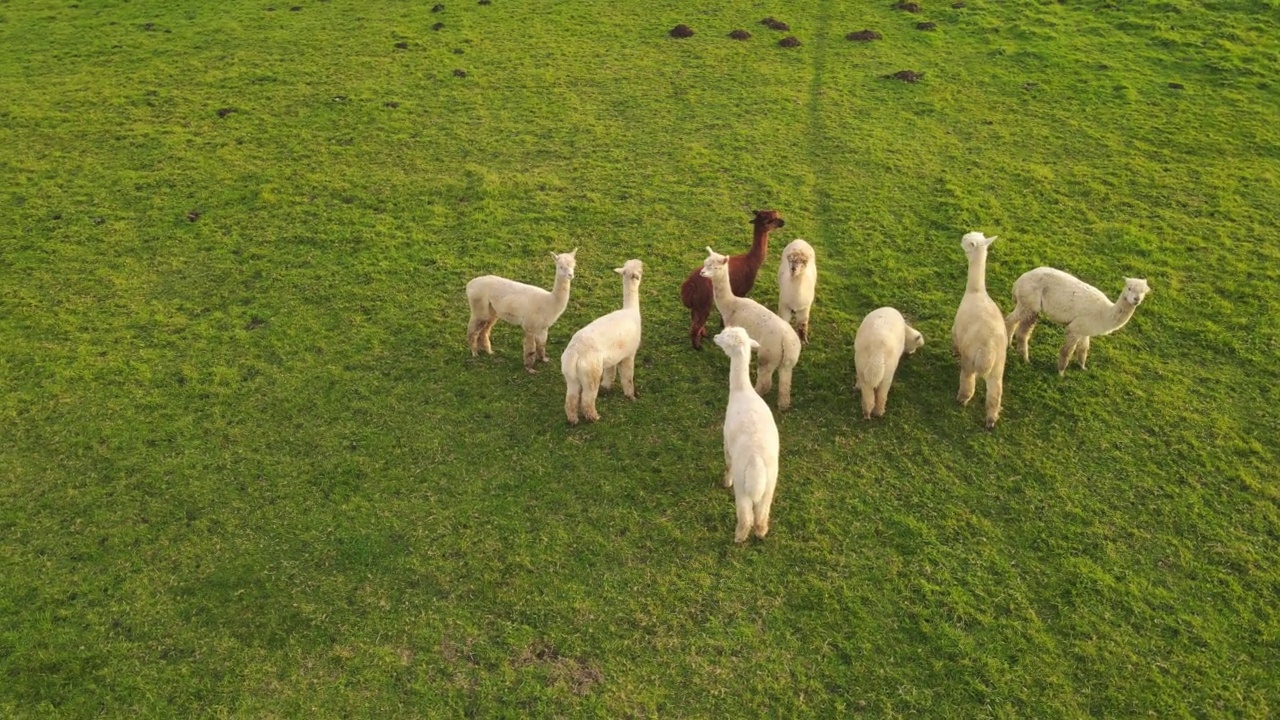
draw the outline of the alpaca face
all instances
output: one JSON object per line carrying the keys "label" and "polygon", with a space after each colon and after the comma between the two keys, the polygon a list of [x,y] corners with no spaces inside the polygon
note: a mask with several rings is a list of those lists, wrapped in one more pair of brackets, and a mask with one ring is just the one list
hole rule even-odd
{"label": "alpaca face", "polygon": [[962,247],[967,255],[971,254],[988,246],[998,238],[998,236],[986,237],[980,232],[974,231],[963,235],[961,243]]}
{"label": "alpaca face", "polygon": [[754,217],[752,224],[759,226],[763,225],[766,230],[771,230],[783,227],[786,221],[774,210],[757,210],[753,211]]}
{"label": "alpaca face", "polygon": [[727,273],[727,269],[728,257],[714,252],[709,246],[707,250],[709,254],[704,263],[703,267],[700,271],[700,275],[705,278],[712,278],[718,273],[722,272]]}
{"label": "alpaca face", "polygon": [[715,336],[714,341],[731,357],[735,355],[749,355],[751,349],[759,349],[759,343],[751,339],[745,329],[737,326],[729,326]]}
{"label": "alpaca face", "polygon": [[807,266],[811,261],[811,257],[807,251],[801,248],[797,248],[790,251],[785,259],[789,267],[789,271],[792,276],[800,276],[804,273]]}
{"label": "alpaca face", "polygon": [[576,266],[576,253],[578,248],[575,248],[572,252],[568,253],[560,254],[551,253],[555,260],[557,272],[557,276],[561,276],[572,281],[574,277]]}
{"label": "alpaca face", "polygon": [[908,326],[906,329],[906,334],[904,346],[904,352],[908,355],[912,354],[926,343],[922,334],[918,331]]}
{"label": "alpaca face", "polygon": [[1122,296],[1124,301],[1135,306],[1139,305],[1144,299],[1150,288],[1145,279],[1126,278],[1126,286]]}
{"label": "alpaca face", "polygon": [[644,266],[642,262],[637,259],[633,259],[626,262],[622,268],[615,268],[615,272],[621,274],[625,282],[634,282],[637,286],[642,278]]}

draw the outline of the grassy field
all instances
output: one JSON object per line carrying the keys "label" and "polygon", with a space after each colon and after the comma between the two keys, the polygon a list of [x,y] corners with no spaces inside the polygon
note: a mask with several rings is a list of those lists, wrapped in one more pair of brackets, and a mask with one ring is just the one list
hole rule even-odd
{"label": "grassy field", "polygon": [[[1280,4],[1274,0],[969,0],[964,7],[928,0],[918,15],[868,2],[558,2],[551,0],[378,1],[0,0],[0,715],[8,717],[713,717],[1275,717],[1280,704]],[[771,536],[734,547],[732,499],[718,484],[728,361],[716,347],[692,351],[677,287],[711,247],[739,253],[750,243],[749,207],[785,215],[752,297],[773,305],[780,248],[797,236],[816,246],[821,274],[812,337],[796,371],[795,409],[778,417],[783,453]],[[1073,272],[1115,298],[1127,277],[1145,277],[1154,289],[1123,331],[1094,341],[1089,371],[1054,372],[1060,327],[1040,326],[1029,365],[1010,357],[1000,426],[983,431],[981,401],[959,408],[949,331],[967,271],[958,238],[970,229],[1000,236],[988,259],[990,293],[1007,313],[1013,279],[1042,263]],[[606,395],[600,424],[567,428],[558,362],[535,376],[521,370],[519,330],[499,324],[492,357],[469,357],[464,283],[485,272],[550,286],[553,252],[580,247],[570,306],[549,336],[555,360],[574,331],[621,302],[615,268],[631,257],[646,262],[637,403]],[[929,342],[902,366],[883,421],[863,422],[853,392],[853,335],[863,314],[885,304],[903,310]],[[883,77],[906,68],[924,74],[916,84]],[[843,36],[865,28],[884,38],[861,44]],[[765,15],[790,23],[790,34],[759,25]],[[666,35],[679,22],[697,33],[680,41]]]}

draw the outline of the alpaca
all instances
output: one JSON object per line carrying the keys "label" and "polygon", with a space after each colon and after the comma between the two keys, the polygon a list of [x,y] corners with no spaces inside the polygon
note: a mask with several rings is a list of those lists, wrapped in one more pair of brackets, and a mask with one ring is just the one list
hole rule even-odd
{"label": "alpaca", "polygon": [[792,322],[794,317],[794,326],[803,344],[808,344],[809,317],[814,298],[817,277],[816,256],[811,245],[802,239],[795,239],[784,249],[778,275],[779,289],[779,306],[778,315],[788,322]]}
{"label": "alpaca", "polygon": [[571,253],[558,254],[551,253],[556,265],[556,277],[552,291],[493,275],[477,277],[467,284],[466,291],[471,311],[467,340],[474,358],[482,347],[486,353],[491,354],[490,331],[499,319],[521,326],[524,330],[523,355],[525,369],[532,374],[536,372],[535,365],[537,361],[547,362],[546,342],[549,329],[558,319],[566,308],[576,265],[576,247]]}
{"label": "alpaca", "polygon": [[579,406],[588,422],[594,422],[600,418],[594,405],[599,389],[610,390],[616,374],[620,378],[624,394],[628,399],[635,399],[634,376],[635,357],[641,340],[641,323],[639,289],[644,267],[640,260],[634,259],[626,262],[622,268],[614,270],[623,276],[623,308],[598,318],[574,334],[562,355],[561,368],[566,381],[565,414],[570,425],[577,425]]}
{"label": "alpaca", "polygon": [[859,326],[855,338],[855,366],[856,372],[855,389],[860,389],[864,420],[883,416],[889,391],[901,357],[912,354],[925,344],[924,337],[920,332],[909,326],[899,311],[890,307],[882,307],[868,314]]}
{"label": "alpaca", "polygon": [[953,347],[960,360],[960,380],[957,401],[965,406],[974,395],[977,375],[983,376],[986,395],[986,429],[994,428],[1001,410],[1003,374],[1008,343],[1003,317],[998,306],[987,294],[985,280],[986,262],[988,247],[997,237],[985,238],[981,232],[971,232],[963,236],[961,244],[968,258],[969,265],[966,291],[956,313],[952,331]]}
{"label": "alpaca", "polygon": [[737,522],[734,538],[735,543],[743,543],[753,529],[757,538],[764,538],[769,531],[769,516],[778,473],[779,437],[775,421],[767,405],[751,386],[749,374],[751,348],[761,347],[743,328],[729,326],[713,338],[730,358],[730,390],[723,431],[725,466],[723,485],[734,489]]}
{"label": "alpaca", "polygon": [[1012,287],[1016,307],[1004,320],[1011,344],[1016,338],[1022,358],[1029,362],[1029,340],[1041,315],[1052,321],[1066,326],[1066,337],[1059,353],[1058,372],[1063,377],[1074,353],[1081,369],[1085,369],[1092,336],[1107,335],[1124,327],[1151,289],[1145,279],[1125,278],[1125,288],[1114,303],[1096,288],[1063,271],[1047,267],[1039,267],[1021,275]]}
{"label": "alpaca", "polygon": [[755,389],[761,396],[771,390],[773,370],[778,370],[778,408],[785,411],[790,408],[792,372],[800,356],[802,344],[796,332],[785,320],[754,300],[734,296],[730,290],[729,257],[717,254],[708,246],[708,256],[700,273],[712,282],[715,304],[726,326],[732,325],[741,327],[760,344],[758,374]]}
{"label": "alpaca", "polygon": [[[752,248],[745,254],[731,256],[729,269],[732,293],[737,296],[745,297],[753,287],[757,274],[767,255],[769,231],[785,226],[785,220],[774,210],[755,210],[753,222],[754,228]],[[694,348],[701,350],[702,339],[706,334],[705,324],[710,314],[713,301],[713,292],[711,283],[701,276],[699,268],[691,273],[681,287],[682,302],[691,312],[690,340]]]}

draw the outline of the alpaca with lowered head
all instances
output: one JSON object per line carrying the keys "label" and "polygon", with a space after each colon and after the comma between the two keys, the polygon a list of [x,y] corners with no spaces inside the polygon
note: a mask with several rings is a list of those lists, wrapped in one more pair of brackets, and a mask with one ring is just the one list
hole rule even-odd
{"label": "alpaca with lowered head", "polygon": [[764,306],[749,298],[736,297],[731,293],[728,267],[730,258],[716,253],[708,247],[708,256],[700,273],[712,282],[715,304],[726,326],[740,326],[760,345],[757,382],[755,387],[757,394],[763,395],[771,389],[774,369],[778,370],[778,409],[784,411],[791,406],[791,384],[793,371],[801,354],[802,344],[795,330],[784,320]]}
{"label": "alpaca with lowered head", "polygon": [[864,319],[857,330],[855,338],[855,388],[860,390],[864,420],[884,416],[888,393],[901,358],[914,352],[924,345],[925,340],[922,334],[910,326],[899,311],[891,307],[883,307],[869,313]]}
{"label": "alpaca with lowered head", "polygon": [[[755,210],[752,222],[754,229],[752,246],[747,253],[730,257],[730,284],[733,295],[744,298],[753,287],[758,272],[767,256],[769,232],[785,225],[783,218],[774,210]],[[701,349],[702,339],[706,334],[705,324],[710,315],[713,302],[712,284],[697,269],[691,273],[681,287],[681,296],[684,306],[690,309],[691,317],[690,339],[694,349]]]}
{"label": "alpaca with lowered head", "polygon": [[1003,316],[999,308],[986,291],[985,276],[988,247],[997,237],[986,238],[981,232],[970,232],[963,236],[961,244],[969,263],[966,290],[957,311],[952,329],[953,347],[960,361],[960,379],[957,401],[965,406],[975,393],[976,377],[983,376],[986,398],[985,428],[993,429],[1000,413],[1003,390],[1003,377],[1008,341]]}
{"label": "alpaca with lowered head", "polygon": [[1029,362],[1029,339],[1041,315],[1052,321],[1066,326],[1066,336],[1059,353],[1058,372],[1063,377],[1074,353],[1081,369],[1085,369],[1092,336],[1107,335],[1124,327],[1151,289],[1145,279],[1125,278],[1125,288],[1114,303],[1096,288],[1063,271],[1048,267],[1039,267],[1021,275],[1012,287],[1016,307],[1004,320],[1011,344],[1016,338],[1022,358]]}
{"label": "alpaca with lowered head", "polygon": [[562,355],[561,368],[566,381],[565,413],[569,424],[577,425],[579,407],[588,421],[593,422],[599,419],[595,404],[599,389],[610,390],[616,375],[620,378],[625,397],[635,400],[634,373],[635,358],[641,339],[641,323],[639,289],[644,267],[640,260],[632,259],[614,271],[622,275],[623,291],[622,308],[598,318],[574,334]]}
{"label": "alpaca with lowered head", "polygon": [[471,312],[467,340],[474,358],[482,347],[486,353],[491,354],[490,331],[499,319],[521,326],[524,332],[523,347],[524,366],[528,372],[534,373],[537,360],[547,363],[546,342],[549,329],[558,319],[566,308],[576,265],[576,247],[571,253],[552,254],[557,272],[552,291],[493,275],[488,275],[475,278],[466,285],[466,292]]}
{"label": "alpaca with lowered head", "polygon": [[803,344],[808,344],[809,317],[814,298],[817,278],[816,257],[813,247],[804,239],[796,239],[787,245],[783,252],[778,275],[779,289],[779,306],[778,315],[789,322],[794,322],[794,326]]}
{"label": "alpaca with lowered head", "polygon": [[743,328],[730,326],[713,338],[730,358],[730,390],[723,431],[724,455],[726,466],[723,484],[734,491],[737,520],[734,538],[735,543],[744,542],[751,531],[760,539],[768,534],[770,510],[778,475],[779,437],[776,423],[767,405],[752,387],[749,375],[750,354],[752,349],[761,347]]}

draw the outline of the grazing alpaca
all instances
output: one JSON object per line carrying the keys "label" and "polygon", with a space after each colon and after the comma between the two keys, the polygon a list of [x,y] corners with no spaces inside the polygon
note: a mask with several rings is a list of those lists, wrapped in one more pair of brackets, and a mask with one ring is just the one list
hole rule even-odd
{"label": "grazing alpaca", "polygon": [[1013,296],[1017,307],[1004,319],[1011,344],[1016,338],[1022,357],[1029,362],[1029,339],[1041,315],[1052,321],[1066,326],[1066,338],[1059,353],[1058,368],[1060,376],[1064,374],[1073,354],[1077,356],[1079,367],[1085,369],[1092,336],[1107,335],[1123,327],[1151,289],[1145,279],[1126,278],[1126,286],[1114,304],[1099,290],[1067,273],[1048,267],[1040,267],[1023,274],[1013,285]]}
{"label": "grazing alpaca", "polygon": [[570,425],[577,425],[579,407],[588,421],[593,422],[599,419],[595,404],[599,388],[611,389],[616,374],[620,378],[624,394],[628,399],[635,399],[634,376],[635,357],[641,340],[641,324],[639,288],[643,272],[643,263],[637,258],[626,262],[622,268],[615,269],[623,278],[623,299],[622,308],[598,318],[575,333],[562,355],[561,366],[567,387],[565,405],[566,416]]}
{"label": "grazing alpaca", "polygon": [[730,358],[730,390],[723,432],[725,463],[724,486],[734,489],[737,523],[734,538],[735,543],[744,542],[752,529],[758,538],[764,538],[769,529],[769,516],[778,473],[779,437],[775,421],[767,405],[751,386],[749,374],[751,348],[760,348],[743,328],[730,326],[716,336],[715,341]]}
{"label": "grazing alpaca", "polygon": [[783,252],[778,275],[779,287],[779,306],[778,315],[788,322],[793,322],[802,343],[808,344],[809,317],[814,298],[817,278],[816,256],[811,245],[803,239],[796,239],[787,245]]}
{"label": "grazing alpaca", "polygon": [[493,275],[477,277],[467,284],[466,290],[471,312],[468,330],[468,342],[474,358],[482,347],[486,353],[491,354],[490,331],[499,319],[522,326],[524,332],[523,349],[524,365],[528,372],[535,373],[535,361],[547,362],[546,343],[549,327],[555,323],[566,308],[576,265],[576,247],[571,253],[558,254],[551,253],[556,265],[556,280],[552,291]]}
{"label": "grazing alpaca", "polygon": [[855,388],[860,390],[864,420],[884,416],[888,396],[900,359],[905,355],[910,355],[924,345],[924,338],[920,332],[909,326],[899,311],[891,307],[882,307],[868,314],[859,326],[855,338]]}
{"label": "grazing alpaca", "polygon": [[[754,227],[753,242],[750,251],[745,254],[730,256],[729,276],[732,293],[739,297],[745,297],[753,287],[757,274],[767,256],[768,238],[770,231],[784,226],[785,222],[775,210],[755,210],[752,223]],[[713,302],[712,284],[700,274],[701,268],[691,273],[681,287],[682,302],[691,312],[690,340],[695,349],[701,349],[702,339],[706,334],[705,324],[710,314]]]}
{"label": "grazing alpaca", "polygon": [[985,283],[987,248],[997,237],[985,238],[981,232],[970,232],[962,238],[962,246],[968,258],[969,266],[966,290],[955,317],[952,333],[954,348],[960,360],[960,382],[956,400],[965,406],[974,395],[977,375],[983,376],[986,395],[986,426],[989,430],[995,426],[1001,409],[1003,375],[1008,341],[1002,313],[987,293]]}
{"label": "grazing alpaca", "polygon": [[759,366],[755,391],[762,395],[772,389],[772,377],[774,370],[778,370],[778,409],[784,411],[791,406],[791,384],[793,371],[801,354],[802,344],[796,332],[787,322],[761,304],[749,298],[735,297],[730,290],[728,267],[729,258],[718,254],[708,247],[708,257],[701,272],[704,277],[710,278],[713,284],[715,304],[726,326],[737,326],[743,328],[751,338],[759,343]]}

